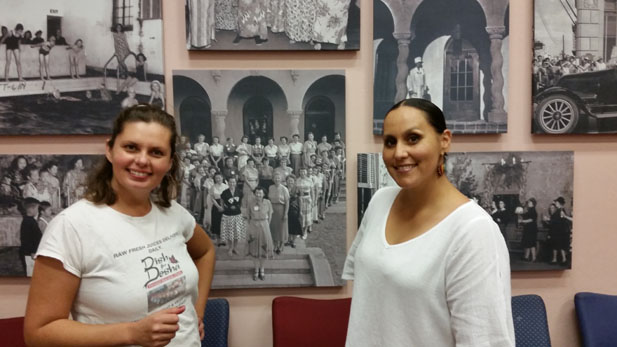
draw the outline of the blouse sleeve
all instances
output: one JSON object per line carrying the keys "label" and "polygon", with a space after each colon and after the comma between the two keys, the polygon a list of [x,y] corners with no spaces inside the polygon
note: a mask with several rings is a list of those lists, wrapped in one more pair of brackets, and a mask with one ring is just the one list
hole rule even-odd
{"label": "blouse sleeve", "polygon": [[458,230],[459,237],[453,243],[453,247],[449,250],[446,262],[446,298],[451,317],[452,327],[457,347],[485,346],[514,347],[514,334],[511,310],[510,275],[509,258],[507,247],[497,225],[488,217],[480,217],[471,220],[462,230]]}
{"label": "blouse sleeve", "polygon": [[342,279],[347,280],[354,280],[355,276],[355,257],[357,249],[361,243],[364,236],[368,217],[367,218],[368,213],[365,213],[357,233],[346,258],[342,275]]}
{"label": "blouse sleeve", "polygon": [[53,219],[47,227],[35,256],[44,256],[53,258],[61,262],[65,270],[76,276],[81,278],[83,270],[83,253],[82,240],[76,230],[65,214],[60,214]]}

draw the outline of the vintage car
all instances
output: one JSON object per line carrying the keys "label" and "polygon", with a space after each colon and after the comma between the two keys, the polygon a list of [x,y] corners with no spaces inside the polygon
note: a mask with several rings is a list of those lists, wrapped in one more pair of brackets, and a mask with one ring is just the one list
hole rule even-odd
{"label": "vintage car", "polygon": [[538,128],[543,132],[552,134],[572,133],[579,123],[584,120],[590,130],[580,132],[591,132],[597,130],[597,119],[617,118],[617,68],[611,68],[606,70],[580,73],[562,76],[555,85],[541,91],[534,97],[534,118]]}

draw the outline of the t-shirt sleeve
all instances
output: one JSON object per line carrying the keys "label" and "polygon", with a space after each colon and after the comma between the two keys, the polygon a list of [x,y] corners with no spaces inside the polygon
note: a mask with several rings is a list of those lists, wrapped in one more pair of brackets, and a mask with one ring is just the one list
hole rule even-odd
{"label": "t-shirt sleeve", "polygon": [[370,217],[368,217],[368,209],[367,212],[364,216],[361,222],[360,226],[346,258],[342,275],[342,279],[347,280],[354,280],[355,276],[355,257],[357,249],[361,243],[364,236],[366,227],[367,221]]}
{"label": "t-shirt sleeve", "polygon": [[457,347],[477,346],[508,347],[514,346],[514,335],[511,310],[510,277],[509,257],[507,248],[498,226],[487,216],[473,219],[458,231],[460,236],[456,238],[446,260],[446,298],[451,317],[452,330],[455,338]]}
{"label": "t-shirt sleeve", "polygon": [[169,208],[173,208],[174,210],[173,216],[178,219],[178,223],[180,223],[183,236],[186,243],[190,240],[193,235],[196,225],[196,221],[193,215],[185,208],[181,205],[175,201],[172,201],[172,206]]}
{"label": "t-shirt sleeve", "polygon": [[47,227],[36,253],[36,257],[40,256],[44,256],[56,259],[62,263],[65,270],[76,276],[81,278],[83,270],[83,246],[82,241],[78,232],[65,214],[60,214],[53,219]]}

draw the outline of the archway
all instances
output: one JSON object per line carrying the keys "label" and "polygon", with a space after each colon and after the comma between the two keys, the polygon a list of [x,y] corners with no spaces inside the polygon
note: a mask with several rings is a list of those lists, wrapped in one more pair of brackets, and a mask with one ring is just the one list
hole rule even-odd
{"label": "archway", "polygon": [[307,104],[305,108],[305,130],[304,135],[306,139],[308,132],[312,132],[317,140],[320,141],[321,137],[325,135],[331,141],[332,137],[333,139],[334,131],[335,107],[333,102],[328,97],[322,96],[312,97]]}
{"label": "archway", "polygon": [[197,82],[189,77],[178,75],[173,75],[174,105],[179,105],[178,112],[181,134],[189,137],[191,143],[196,143],[198,134],[203,134],[206,138],[206,142],[211,143],[212,139],[212,129],[211,106],[210,98],[202,86]]}
{"label": "archway", "polygon": [[306,139],[308,132],[312,132],[318,141],[322,136],[326,135],[329,141],[333,138],[335,132],[340,132],[344,139],[345,135],[345,77],[341,75],[329,75],[316,80],[307,90],[304,96],[303,102],[304,116],[304,135]]}
{"label": "archway", "polygon": [[180,106],[180,114],[182,118],[181,127],[181,134],[189,137],[191,143],[197,142],[197,137],[201,134],[205,135],[206,142],[211,143],[212,138],[211,115],[211,107],[205,100],[199,97],[192,96],[185,99]]}
{"label": "archway", "polygon": [[284,135],[289,135],[289,119],[287,113],[287,98],[281,86],[274,80],[266,76],[256,75],[245,77],[238,81],[231,90],[227,101],[229,113],[226,119],[226,136],[233,137],[237,142],[244,134],[252,140],[258,135],[263,141],[270,137],[274,138]]}
{"label": "archway", "polygon": [[273,137],[273,107],[271,102],[263,96],[254,96],[246,101],[243,107],[243,134],[249,137],[250,143],[254,143],[255,138],[260,137],[262,144],[267,143],[267,139]]}
{"label": "archway", "polygon": [[[449,114],[449,120],[470,120],[487,119],[486,115],[491,108],[491,85],[492,77],[490,69],[491,64],[490,41],[486,28],[487,20],[482,8],[476,0],[434,0],[422,2],[414,14],[410,26],[410,31],[416,34],[411,42],[407,65],[414,66],[413,61],[415,57],[423,57],[425,61],[438,59],[444,63],[436,70],[443,70],[436,72],[444,74],[437,76],[430,74],[434,72],[426,69],[427,79],[431,78],[446,82],[441,90],[430,90],[431,94],[437,93],[442,94],[435,99],[443,99],[442,107],[445,109],[452,91],[451,84],[457,87],[457,99],[460,86],[458,78],[452,83],[452,67],[457,77],[467,76],[468,72],[475,73],[473,83],[473,93],[478,92],[477,100],[471,104],[459,105],[458,100],[454,103],[455,107],[451,104],[447,106],[453,114]],[[440,38],[448,38],[447,42],[439,56],[424,57],[427,46]],[[484,102],[484,115],[481,115],[481,107],[480,100]],[[463,85],[466,93],[472,85]]]}

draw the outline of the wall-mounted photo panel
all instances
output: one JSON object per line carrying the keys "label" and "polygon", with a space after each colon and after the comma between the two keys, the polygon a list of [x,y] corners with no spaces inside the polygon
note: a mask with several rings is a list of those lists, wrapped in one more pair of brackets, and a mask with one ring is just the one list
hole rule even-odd
{"label": "wall-mounted photo panel", "polygon": [[[571,268],[572,252],[571,242],[573,233],[573,152],[471,152],[469,153],[449,153],[445,168],[447,177],[459,190],[486,210],[498,224],[509,250],[511,269],[515,271],[540,270],[562,270]],[[382,187],[397,185],[388,174],[380,153],[360,153],[358,157],[358,226],[374,192]]]}
{"label": "wall-mounted photo panel", "polygon": [[31,257],[36,250],[47,225],[55,215],[81,198],[85,191],[87,171],[101,160],[102,156],[92,155],[0,155],[0,276],[16,277],[21,276],[31,276],[34,262]]}
{"label": "wall-mounted photo panel", "polygon": [[161,0],[140,1],[134,0],[52,0],[25,0],[10,2],[0,13],[3,43],[0,47],[0,135],[111,134],[112,120],[121,109],[145,101],[165,108]]}
{"label": "wall-mounted photo panel", "polygon": [[490,134],[507,132],[509,49],[509,0],[415,0],[411,1],[397,0],[374,0],[373,5],[374,103],[374,134],[381,136],[384,116],[391,106],[400,100],[411,97],[428,99],[444,111],[448,127],[455,133],[466,134]]}
{"label": "wall-mounted photo panel", "polygon": [[617,76],[614,71],[617,64],[616,38],[617,34],[617,10],[615,1],[593,0],[536,0],[534,6],[534,51],[532,77],[533,113],[532,132],[540,134],[562,134],[575,133],[584,134],[617,133]]}
{"label": "wall-mounted photo panel", "polygon": [[360,50],[360,0],[186,0],[186,31],[187,49],[192,50]]}
{"label": "wall-mounted photo panel", "polygon": [[[192,212],[214,240],[217,247],[217,260],[212,288],[239,288],[333,286],[342,286],[341,274],[346,252],[345,111],[345,76],[343,70],[173,70],[174,111],[179,123],[181,138],[181,155],[184,167],[179,202]],[[263,204],[273,206],[271,223],[265,222],[269,209]],[[254,272],[255,266],[264,268],[263,272]],[[256,187],[262,187],[264,192],[256,192]],[[269,203],[260,200],[264,194]]]}

